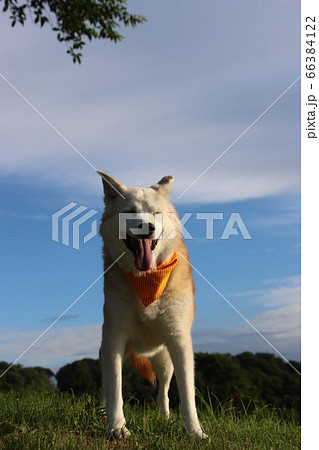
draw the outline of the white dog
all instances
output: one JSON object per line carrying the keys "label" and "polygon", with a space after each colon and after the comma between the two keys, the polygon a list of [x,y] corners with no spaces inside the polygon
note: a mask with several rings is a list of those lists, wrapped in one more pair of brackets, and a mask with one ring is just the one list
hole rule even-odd
{"label": "white dog", "polygon": [[[104,187],[105,210],[100,229],[104,242],[104,263],[105,275],[104,288],[105,296],[103,334],[100,354],[102,369],[102,405],[106,407],[106,412],[109,432],[116,438],[125,438],[130,435],[123,413],[122,386],[122,366],[124,359],[129,358],[139,373],[151,382],[155,382],[155,373],[159,383],[159,389],[157,402],[160,412],[169,417],[169,404],[168,391],[173,372],[175,372],[180,396],[181,410],[184,425],[188,433],[198,439],[206,437],[201,428],[197,415],[195,403],[194,372],[194,361],[191,334],[191,330],[194,314],[194,286],[186,248],[180,233],[180,226],[175,209],[168,199],[174,177],[166,176],[150,188],[127,187],[109,175],[99,171]],[[128,217],[134,216],[128,230],[119,230],[119,219],[124,213]],[[158,216],[162,219],[159,225]]]}

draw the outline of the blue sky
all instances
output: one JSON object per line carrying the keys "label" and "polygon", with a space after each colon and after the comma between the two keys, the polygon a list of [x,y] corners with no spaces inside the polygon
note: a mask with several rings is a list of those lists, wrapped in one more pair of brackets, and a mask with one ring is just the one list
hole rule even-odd
{"label": "blue sky", "polygon": [[[148,22],[132,30],[124,29],[125,40],[120,43],[94,42],[85,46],[82,66],[75,66],[51,31],[29,25],[11,30],[8,17],[0,15],[2,73],[94,166],[111,174],[129,185],[151,185],[167,173],[175,176],[173,200],[180,214],[194,212],[186,227],[195,238],[187,242],[192,264],[287,358],[300,359],[300,98],[299,81],[178,201],[179,195],[300,75],[299,52],[299,2],[277,1],[209,2],[184,2],[180,1],[163,3],[141,1],[131,7],[147,17]],[[90,166],[0,78],[1,110],[1,202],[0,207],[2,276],[0,328],[0,360],[13,361],[102,273],[101,240],[98,236],[76,250],[51,240],[51,215],[70,202],[96,209],[100,218],[103,206],[101,181]],[[82,357],[97,357],[100,340],[103,295],[101,279],[20,361],[24,365],[41,365],[53,368]],[[273,351],[226,303],[211,287],[195,274],[197,310],[193,331],[195,350],[237,353],[243,351]],[[240,213],[253,239],[245,240],[239,235],[222,241],[220,237],[232,211]],[[205,223],[195,219],[195,212],[223,212],[224,220],[216,223],[214,241],[205,241]]]}

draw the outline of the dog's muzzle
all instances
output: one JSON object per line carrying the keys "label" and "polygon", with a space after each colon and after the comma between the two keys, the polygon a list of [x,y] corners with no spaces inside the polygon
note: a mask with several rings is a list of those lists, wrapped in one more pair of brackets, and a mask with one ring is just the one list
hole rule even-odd
{"label": "dog's muzzle", "polygon": [[144,233],[140,235],[140,233],[133,235],[130,232],[126,234],[126,238],[124,241],[128,249],[133,253],[135,260],[135,265],[138,270],[145,271],[149,270],[151,268],[153,256],[152,253],[155,249],[158,243],[158,239],[151,239],[154,235],[155,230],[155,226],[151,223],[146,224],[142,222],[137,228],[143,229]]}

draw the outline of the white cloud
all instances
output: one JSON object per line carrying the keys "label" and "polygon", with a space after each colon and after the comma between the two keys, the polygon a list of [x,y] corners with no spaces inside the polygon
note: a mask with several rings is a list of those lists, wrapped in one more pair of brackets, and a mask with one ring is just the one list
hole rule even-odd
{"label": "white cloud", "polygon": [[[268,310],[254,317],[248,318],[258,331],[268,339],[274,347],[278,349],[286,358],[300,360],[300,277],[288,277],[283,279],[271,280],[272,283],[281,284],[275,288],[271,288],[264,291],[247,292],[245,296],[256,295],[256,301],[261,301]],[[97,358],[101,340],[101,324],[91,324],[87,325],[50,329],[23,357],[19,362],[24,365],[40,365],[55,368],[72,361],[86,357]],[[195,351],[221,352],[238,353],[245,351],[258,352],[275,352],[248,324],[243,322],[243,324],[231,327],[211,329],[196,329],[193,334]],[[41,330],[31,331],[25,331],[13,330],[1,335],[0,353],[3,360],[14,361],[31,343],[35,341],[42,332]]]}
{"label": "white cloud", "polygon": [[[46,115],[66,137],[95,167],[109,172],[130,185],[149,185],[166,174],[174,174],[176,179],[174,190],[177,197],[233,142],[228,138],[225,124],[190,125],[187,121],[180,123],[178,118],[166,120],[174,108],[178,117],[178,106],[159,103],[156,109],[156,101],[142,98],[120,100],[111,105],[94,105],[86,104],[84,109],[76,112],[71,106],[49,111]],[[285,171],[282,170],[282,156],[276,147],[268,150],[273,141],[265,138],[259,129],[254,135],[245,137],[208,171],[182,198],[183,202],[224,202],[299,192],[299,164],[294,155],[295,147],[286,152]],[[92,168],[45,123],[24,105],[20,105],[14,110],[8,100],[6,121],[3,125],[2,136],[8,148],[0,163],[0,170],[6,174],[20,172],[26,176],[35,174],[44,183],[48,181],[69,186],[77,184],[81,193],[98,195],[100,187],[96,182]],[[232,128],[238,130],[238,136],[242,130],[236,123],[237,118],[232,117]],[[24,125],[17,131],[15,119],[17,115]],[[272,130],[275,140],[278,130]],[[149,112],[158,109],[150,116]]]}
{"label": "white cloud", "polygon": [[[285,358],[290,359],[300,360],[300,340],[301,336],[300,325],[300,316],[301,312],[300,297],[300,277],[296,276],[273,280],[267,280],[266,285],[274,282],[277,286],[263,290],[251,291],[233,295],[232,297],[247,297],[251,303],[251,296],[254,302],[261,303],[267,310],[254,317],[246,317],[250,322]],[[194,336],[194,344],[195,350],[200,350],[220,352],[227,352],[235,354],[245,351],[260,352],[275,352],[267,342],[251,328],[249,324],[243,322],[243,324],[221,329],[197,330]]]}
{"label": "white cloud", "polygon": [[[67,327],[55,329],[51,329],[17,362],[27,366],[39,365],[51,368],[55,368],[78,359],[86,357],[97,358],[101,341],[101,324],[93,324],[74,327]],[[43,330],[26,331],[12,330],[0,335],[1,339],[0,348],[1,359],[11,363],[16,359],[42,334]]]}
{"label": "white cloud", "polygon": [[300,204],[299,195],[293,207],[290,205],[285,205],[279,210],[274,213],[274,211],[271,212],[271,215],[266,215],[262,217],[258,217],[250,218],[248,222],[250,226],[266,228],[264,227],[271,227],[276,228],[285,226],[285,227],[297,224],[300,224],[301,218]]}
{"label": "white cloud", "polygon": [[[277,278],[265,280],[264,283],[268,289],[264,289],[242,292],[232,294],[232,297],[237,297],[250,298],[253,302],[262,304],[265,308],[274,307],[278,307],[286,305],[299,305],[301,294],[300,275],[283,278]],[[275,285],[272,287],[268,286]]]}
{"label": "white cloud", "polygon": [[[235,14],[245,15],[246,27],[242,28],[237,18],[231,22],[241,41],[241,45],[232,39],[223,39],[224,52],[220,52],[218,29],[208,24],[207,19],[211,7],[207,2],[200,14],[200,21],[189,15],[194,12],[190,4],[181,19],[178,7],[171,6],[172,22],[159,10],[142,3],[150,22],[129,33],[127,40],[117,46],[100,43],[91,44],[86,49],[82,67],[75,67],[49,30],[38,30],[32,25],[11,30],[8,17],[1,17],[2,27],[0,35],[7,44],[2,50],[5,62],[4,74],[57,129],[96,167],[111,173],[128,184],[149,185],[165,174],[172,173],[176,177],[175,196],[183,192],[269,105],[298,75],[299,61],[293,57],[298,33],[292,33],[295,20],[293,11],[289,21],[280,22],[280,31],[286,26],[288,31],[277,41],[269,26],[280,20],[280,10],[275,18],[268,7],[263,10],[264,22],[257,30],[253,14],[260,14],[259,7],[254,12],[250,2]],[[298,85],[296,85],[181,199],[185,202],[222,202],[299,192]],[[5,114],[0,125],[3,153],[0,160],[0,174],[18,173],[67,188],[76,185],[83,195],[99,195],[100,189],[92,169],[1,79],[2,104]],[[190,18],[199,31],[190,34],[187,25]],[[174,13],[182,23],[177,33]],[[255,51],[255,41],[249,38],[257,35],[259,52]],[[221,15],[231,12],[219,5]],[[174,34],[174,47],[167,39]],[[270,46],[276,41],[275,51]]]}

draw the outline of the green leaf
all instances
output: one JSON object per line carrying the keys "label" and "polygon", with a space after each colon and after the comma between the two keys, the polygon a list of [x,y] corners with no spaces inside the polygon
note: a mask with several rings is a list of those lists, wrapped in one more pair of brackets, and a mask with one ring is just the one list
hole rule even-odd
{"label": "green leaf", "polygon": [[123,37],[117,30],[123,26],[130,26],[134,27],[146,20],[143,16],[129,13],[126,0],[29,0],[21,3],[16,0],[4,0],[3,12],[9,10],[11,23],[13,28],[17,22],[23,25],[27,19],[25,11],[28,7],[32,21],[36,24],[40,24],[41,29],[48,21],[51,25],[51,29],[57,33],[57,38],[60,42],[64,42],[68,43],[69,53],[72,58],[74,63],[80,63],[82,55],[74,53],[74,49],[82,49],[86,42],[95,39],[105,39],[114,42],[122,41]]}

